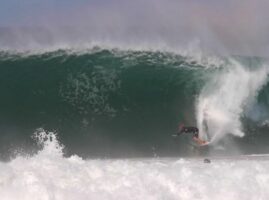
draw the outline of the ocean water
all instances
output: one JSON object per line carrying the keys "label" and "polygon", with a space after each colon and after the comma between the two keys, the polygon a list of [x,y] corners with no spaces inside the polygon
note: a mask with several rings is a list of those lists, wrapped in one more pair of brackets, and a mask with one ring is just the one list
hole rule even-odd
{"label": "ocean water", "polygon": [[[266,58],[245,56],[199,56],[192,54],[182,54],[163,51],[149,51],[127,50],[96,47],[82,51],[69,49],[40,52],[24,52],[4,51],[0,52],[0,157],[0,199],[8,200],[19,199],[53,200],[86,199],[265,199],[269,197],[268,189],[269,185],[268,134],[269,105],[268,80],[269,67]],[[189,139],[183,135],[179,137],[172,137],[180,123],[190,126],[197,126],[200,131],[200,137],[211,142],[209,146],[204,148],[195,148],[189,144]],[[211,159],[211,163],[204,163],[205,158]]]}

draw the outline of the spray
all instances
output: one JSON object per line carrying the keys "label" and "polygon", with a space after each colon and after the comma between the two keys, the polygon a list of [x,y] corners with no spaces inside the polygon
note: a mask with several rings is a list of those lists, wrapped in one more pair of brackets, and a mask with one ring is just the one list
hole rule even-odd
{"label": "spray", "polygon": [[254,103],[258,92],[267,81],[268,69],[265,65],[252,69],[233,59],[229,59],[223,69],[218,70],[214,76],[205,86],[202,90],[197,102],[197,122],[198,126],[201,131],[201,137],[210,141],[216,143],[227,135],[229,134],[240,137],[244,136],[242,125],[240,119],[246,108]]}

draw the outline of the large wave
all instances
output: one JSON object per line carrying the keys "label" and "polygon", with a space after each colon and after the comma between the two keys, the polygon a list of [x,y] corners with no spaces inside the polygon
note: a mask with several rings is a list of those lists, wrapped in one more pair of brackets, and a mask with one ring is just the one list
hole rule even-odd
{"label": "large wave", "polygon": [[[1,52],[0,58],[1,82],[0,86],[1,96],[1,151],[2,157],[11,154],[8,150],[21,149],[28,151],[35,147],[35,143],[31,140],[31,133],[41,127],[47,130],[57,132],[65,146],[68,154],[76,153],[82,156],[100,157],[167,156],[188,154],[189,150],[186,140],[182,137],[175,139],[170,136],[176,131],[179,122],[200,127],[202,137],[206,137],[205,132],[214,141],[212,145],[217,146],[228,138],[229,143],[236,143],[231,146],[241,146],[243,152],[264,152],[268,150],[264,141],[268,118],[268,67],[267,62],[264,58],[235,56],[227,57],[208,56],[200,54],[180,54],[158,51],[137,51],[113,49],[104,49],[96,47],[91,49],[82,51],[66,50],[38,53],[24,52],[26,53]],[[230,145],[225,151],[231,150]],[[255,148],[258,142],[259,150]],[[221,144],[224,149],[226,144]]]}

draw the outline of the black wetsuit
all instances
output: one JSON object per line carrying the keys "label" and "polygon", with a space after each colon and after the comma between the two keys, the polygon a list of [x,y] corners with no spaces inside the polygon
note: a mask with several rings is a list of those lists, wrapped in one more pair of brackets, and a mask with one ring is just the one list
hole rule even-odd
{"label": "black wetsuit", "polygon": [[196,137],[198,137],[199,131],[199,129],[195,127],[184,127],[176,134],[179,135],[183,133],[191,133],[192,134]]}

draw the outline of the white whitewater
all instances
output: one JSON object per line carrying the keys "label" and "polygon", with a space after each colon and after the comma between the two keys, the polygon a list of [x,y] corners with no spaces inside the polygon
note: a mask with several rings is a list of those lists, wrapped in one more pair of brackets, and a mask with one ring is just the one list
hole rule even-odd
{"label": "white whitewater", "polygon": [[204,163],[202,158],[184,159],[175,158],[151,159],[96,160],[84,160],[76,155],[66,158],[62,154],[62,149],[53,133],[46,134],[41,132],[38,136],[39,140],[45,147],[35,155],[30,157],[25,157],[19,156],[10,162],[4,163],[0,163],[0,200],[87,200],[91,199],[106,200],[150,199],[179,199],[184,200],[195,199],[199,200],[216,199],[220,200],[257,199],[269,199],[269,156],[260,157],[256,156],[251,157],[223,158],[211,158],[211,164]]}
{"label": "white whitewater", "polygon": [[204,139],[209,139],[206,137],[211,137],[211,141],[216,142],[225,137],[228,133],[236,136],[243,137],[244,133],[242,129],[240,118],[244,114],[244,110],[253,104],[259,91],[268,80],[269,67],[265,65],[261,66],[256,66],[252,70],[235,60],[231,59],[226,64],[224,69],[220,70],[213,76],[212,80],[207,83],[203,89],[197,101],[197,123]]}

